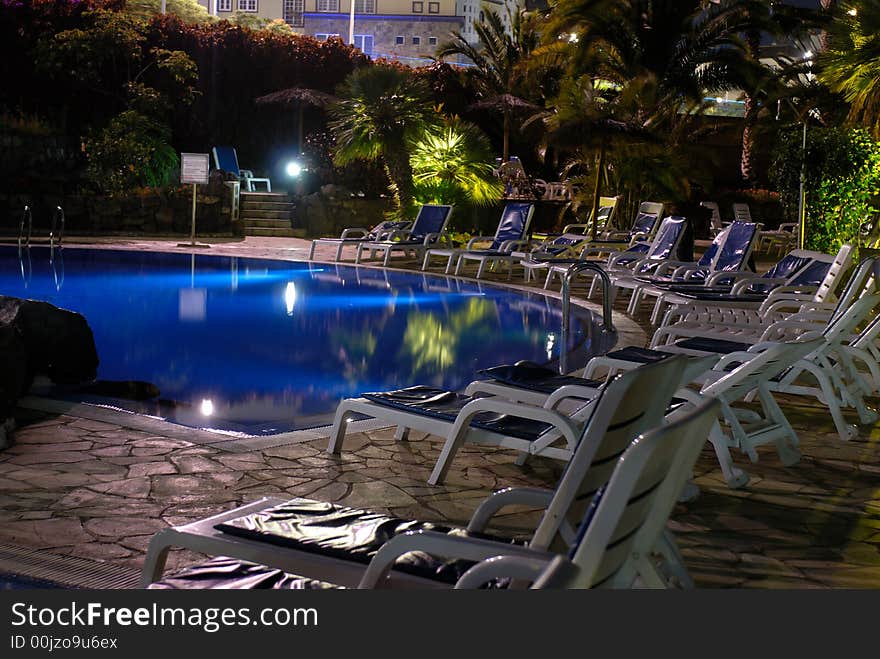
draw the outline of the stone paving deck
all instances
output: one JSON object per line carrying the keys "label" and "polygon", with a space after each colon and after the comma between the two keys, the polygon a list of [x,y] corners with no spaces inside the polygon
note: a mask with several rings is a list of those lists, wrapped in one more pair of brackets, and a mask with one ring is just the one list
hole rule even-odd
{"label": "stone paving deck", "polygon": [[[562,464],[535,457],[523,467],[515,466],[513,452],[466,445],[454,462],[445,486],[427,486],[426,480],[440,450],[439,438],[413,432],[408,442],[394,442],[392,430],[374,430],[350,435],[339,458],[325,454],[327,439],[315,439],[262,449],[204,443],[158,421],[146,429],[123,416],[110,422],[64,413],[22,409],[14,445],[0,454],[0,541],[139,568],[151,535],[166,526],[195,520],[264,495],[300,496],[463,524],[481,499],[494,489],[514,485],[554,486]],[[830,418],[814,400],[783,396],[780,401],[801,438],[803,458],[798,465],[784,468],[768,446],[755,465],[736,455],[753,477],[747,487],[734,491],[725,486],[712,450],[707,447],[698,463],[694,478],[702,490],[699,499],[676,507],[671,523],[695,582],[702,587],[793,588],[879,588],[880,580],[880,427],[862,427],[859,438],[844,444],[837,437]],[[308,243],[294,239],[249,238],[244,241],[213,246],[212,253],[283,258],[304,258]],[[495,524],[499,531],[522,533],[538,520],[536,510],[508,510]],[[175,249],[163,241],[113,240],[99,242],[130,249]],[[180,550],[169,559],[171,569],[198,559]]]}

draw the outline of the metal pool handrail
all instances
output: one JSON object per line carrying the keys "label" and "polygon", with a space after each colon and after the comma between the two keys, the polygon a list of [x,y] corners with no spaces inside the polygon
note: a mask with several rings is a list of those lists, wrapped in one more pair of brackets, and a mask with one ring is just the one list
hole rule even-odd
{"label": "metal pool handrail", "polygon": [[562,280],[562,320],[559,368],[560,374],[566,374],[568,370],[567,362],[568,340],[570,321],[570,289],[572,280],[577,274],[590,269],[600,276],[602,283],[603,305],[603,329],[607,332],[613,332],[611,289],[611,281],[609,275],[598,263],[584,261],[572,264],[567,270]]}
{"label": "metal pool handrail", "polygon": [[29,247],[32,230],[32,213],[29,206],[25,204],[20,222],[18,241],[19,249],[22,245],[22,239],[24,235],[25,225],[27,226],[27,232],[25,246]]}
{"label": "metal pool handrail", "polygon": [[61,206],[56,206],[56,209],[53,215],[50,236],[50,247],[54,247],[54,241],[56,234],[56,230],[58,227],[58,222],[60,217],[60,230],[57,235],[58,239],[58,246],[61,247],[62,243],[65,225],[65,215]]}

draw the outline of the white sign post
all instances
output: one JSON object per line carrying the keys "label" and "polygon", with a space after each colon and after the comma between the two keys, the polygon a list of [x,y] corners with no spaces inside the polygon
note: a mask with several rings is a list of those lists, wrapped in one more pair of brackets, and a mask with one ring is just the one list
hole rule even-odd
{"label": "white sign post", "polygon": [[191,240],[190,244],[181,243],[177,246],[190,247],[196,247],[209,248],[208,244],[199,244],[195,243],[196,221],[197,184],[207,185],[209,181],[209,154],[191,153],[181,153],[181,183],[186,184],[190,182],[193,186],[192,217],[191,230]]}

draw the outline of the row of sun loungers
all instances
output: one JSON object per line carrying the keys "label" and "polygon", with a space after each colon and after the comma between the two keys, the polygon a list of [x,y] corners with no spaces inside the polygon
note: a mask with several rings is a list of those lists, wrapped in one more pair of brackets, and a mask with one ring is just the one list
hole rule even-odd
{"label": "row of sun loungers", "polygon": [[[327,447],[329,454],[343,454],[350,418],[368,416],[396,427],[399,441],[413,429],[439,436],[444,443],[428,483],[443,484],[463,444],[505,447],[520,452],[519,464],[535,454],[567,463],[555,490],[516,488],[498,491],[478,506],[466,527],[455,528],[304,499],[264,499],[195,523],[161,531],[152,540],[143,571],[143,585],[158,588],[253,586],[293,589],[403,587],[469,588],[474,587],[687,587],[693,585],[666,522],[677,499],[693,494],[687,480],[705,440],[711,443],[728,486],[745,487],[750,476],[733,460],[736,451],[757,462],[761,445],[773,445],[783,465],[795,465],[800,458],[798,437],[773,395],[777,393],[814,397],[828,407],[842,442],[859,432],[842,414],[853,409],[863,424],[878,419],[864,400],[879,393],[880,259],[866,259],[849,272],[852,249],[846,245],[834,256],[794,249],[761,276],[744,269],[761,236],[760,224],[737,220],[722,228],[700,260],[688,264],[671,260],[683,235],[685,218],[662,217],[662,209],[643,207],[629,236],[645,240],[604,243],[570,231],[545,242],[537,252],[523,249],[534,207],[509,203],[487,249],[477,249],[477,239],[461,250],[441,243],[450,207],[424,207],[410,228],[385,226],[320,241],[337,245],[337,261],[344,246],[355,245],[358,263],[367,252],[387,263],[395,250],[420,260],[424,270],[436,259],[445,260],[445,271],[459,274],[469,261],[477,261],[477,278],[489,270],[522,265],[527,278],[546,268],[546,286],[577,260],[601,255],[613,291],[630,290],[629,312],[636,313],[645,298],[656,299],[652,316],[658,327],[648,348],[625,347],[592,359],[580,374],[563,374],[532,363],[505,364],[481,371],[461,394],[416,384],[396,391],[366,392],[338,405]],[[511,504],[540,508],[544,513],[526,542],[486,534],[495,515]],[[221,557],[169,577],[163,575],[166,555],[173,546]],[[649,212],[656,212],[652,230],[645,230]]]}

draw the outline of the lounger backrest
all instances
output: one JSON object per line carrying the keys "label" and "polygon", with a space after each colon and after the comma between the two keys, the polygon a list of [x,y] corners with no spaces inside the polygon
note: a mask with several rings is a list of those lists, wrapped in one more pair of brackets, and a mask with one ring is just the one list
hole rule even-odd
{"label": "lounger backrest", "polygon": [[214,160],[216,168],[233,174],[240,177],[240,169],[235,148],[230,146],[215,146],[212,150]]}
{"label": "lounger backrest", "polygon": [[745,264],[750,254],[755,240],[758,234],[758,224],[734,221],[730,226],[713,268],[715,272],[723,271],[727,272],[740,270]]}
{"label": "lounger backrest", "polygon": [[847,310],[856,300],[877,290],[879,276],[878,269],[880,269],[880,257],[864,259],[852,273],[841,294],[829,320],[830,325]]}
{"label": "lounger backrest", "polygon": [[733,203],[733,217],[734,221],[745,222],[751,223],[752,219],[749,207],[747,203]]}
{"label": "lounger backrest", "polygon": [[678,387],[689,358],[678,355],[624,373],[606,384],[600,393],[578,444],[559,482],[553,497],[533,537],[531,546],[542,549],[550,548],[560,553],[567,551],[573,542],[575,530],[582,519],[593,496],[609,479],[617,461],[635,437],[646,430],[660,424],[674,392]]}
{"label": "lounger backrest", "polygon": [[731,227],[729,226],[715,236],[712,242],[697,262],[697,266],[701,268],[711,268],[718,254],[719,250],[726,240]]}
{"label": "lounger backrest", "polygon": [[527,203],[507,203],[503,212],[496,231],[494,239],[489,249],[498,250],[504,242],[514,240],[522,240],[527,233],[530,222],[534,212],[534,205]]}
{"label": "lounger backrest", "polygon": [[679,216],[669,216],[662,221],[649,250],[646,257],[652,259],[669,259],[676,249],[683,235],[686,222],[686,218]]}
{"label": "lounger backrest", "polygon": [[663,204],[656,202],[642,202],[640,205],[632,226],[631,233],[643,233],[649,236],[653,234],[663,209]]}
{"label": "lounger backrest", "polygon": [[711,228],[717,232],[723,229],[723,222],[720,214],[720,210],[717,202],[709,201],[702,201],[699,205],[710,210],[711,216],[710,224]]}
{"label": "lounger backrest", "polygon": [[822,282],[826,279],[829,271],[832,266],[831,262],[827,261],[813,260],[804,267],[789,279],[788,285],[793,286],[820,286]]}
{"label": "lounger backrest", "polygon": [[668,519],[720,411],[720,403],[716,400],[709,400],[677,420],[645,432],[632,442],[617,462],[608,483],[594,499],[578,532],[576,543],[569,555],[572,562],[580,568],[567,587],[573,588],[604,587],[631,587],[640,567],[633,561],[650,560],[649,555],[659,544]]}
{"label": "lounger backrest", "polygon": [[452,211],[452,206],[444,205],[440,205],[424,204],[420,209],[411,230],[410,239],[414,241],[422,240],[427,234],[436,233],[440,233],[444,230]]}
{"label": "lounger backrest", "polygon": [[827,301],[828,299],[840,285],[843,280],[842,276],[847,270],[851,263],[853,253],[853,249],[852,245],[844,244],[840,248],[823,280],[822,280],[814,297],[814,301],[819,302]]}

